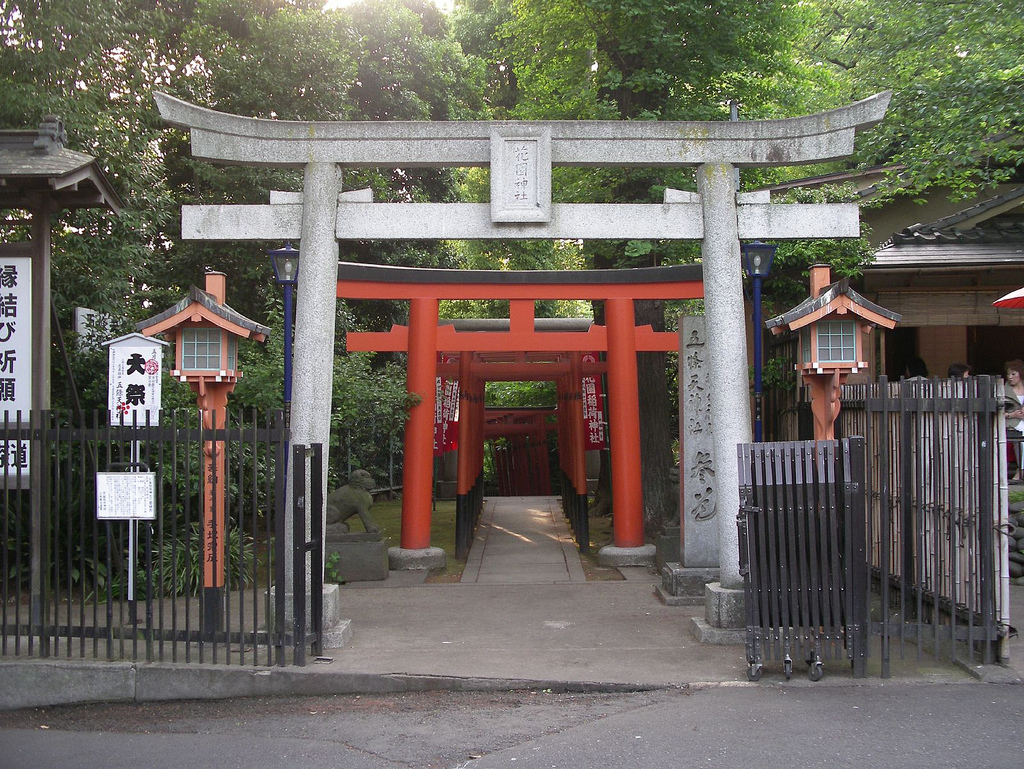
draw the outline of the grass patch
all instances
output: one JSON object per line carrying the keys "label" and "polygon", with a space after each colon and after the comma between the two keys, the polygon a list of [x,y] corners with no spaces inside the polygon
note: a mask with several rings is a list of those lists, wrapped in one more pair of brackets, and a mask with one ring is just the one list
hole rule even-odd
{"label": "grass patch", "polygon": [[1013,503],[1024,501],[1024,488],[1020,488],[1016,489],[1011,489],[1008,494],[1008,502]]}
{"label": "grass patch", "polygon": [[[446,554],[446,568],[433,570],[427,578],[427,582],[459,582],[467,561],[455,558],[455,500],[437,500],[434,506],[431,517],[431,545],[443,549]],[[400,547],[401,521],[401,506],[403,502],[399,499],[376,502],[370,512],[381,528],[382,534],[387,546]]]}

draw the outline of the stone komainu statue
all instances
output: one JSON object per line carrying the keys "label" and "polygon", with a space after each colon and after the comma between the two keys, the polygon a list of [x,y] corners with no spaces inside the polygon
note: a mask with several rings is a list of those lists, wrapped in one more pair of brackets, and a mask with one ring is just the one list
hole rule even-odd
{"label": "stone komainu statue", "polygon": [[348,484],[328,494],[326,516],[327,524],[326,539],[335,539],[349,532],[348,518],[358,515],[366,531],[374,534],[381,530],[370,515],[369,510],[374,501],[370,492],[374,485],[374,479],[366,470],[358,469],[351,474]]}

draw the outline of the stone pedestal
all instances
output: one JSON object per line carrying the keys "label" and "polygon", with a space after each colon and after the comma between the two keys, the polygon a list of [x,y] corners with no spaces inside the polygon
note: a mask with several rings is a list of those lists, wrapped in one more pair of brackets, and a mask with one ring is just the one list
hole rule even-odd
{"label": "stone pedestal", "polygon": [[427,570],[444,568],[446,564],[446,555],[443,549],[435,547],[431,547],[420,549],[405,549],[398,547],[390,547],[388,551],[389,568],[396,571],[409,570]]}
{"label": "stone pedestal", "polygon": [[[388,559],[381,533],[349,533],[325,542],[325,562],[331,565],[335,577],[342,582],[386,580],[388,573]],[[335,554],[339,557],[332,563],[332,558]]]}
{"label": "stone pedestal", "polygon": [[[340,648],[346,645],[352,636],[351,620],[341,617],[341,606],[339,585],[335,584],[324,584],[323,589],[323,635],[322,644],[323,648]],[[275,627],[275,607],[273,590],[269,597],[269,610],[266,627],[271,628]],[[294,617],[294,597],[292,593],[285,593],[285,617]],[[307,630],[310,630],[311,613],[307,595]]]}
{"label": "stone pedestal", "polygon": [[649,544],[637,547],[618,547],[609,545],[600,549],[597,555],[599,565],[606,567],[655,566],[656,549],[654,545]]}
{"label": "stone pedestal", "polygon": [[711,583],[705,586],[705,615],[703,619],[693,618],[691,622],[691,631],[699,642],[713,644],[744,644],[746,640],[745,594],[743,590],[723,588],[720,583]]}
{"label": "stone pedestal", "polygon": [[686,605],[693,606],[704,604],[705,600],[705,587],[708,583],[717,582],[719,578],[719,570],[715,568],[693,568],[683,567],[679,562],[668,562],[661,570],[662,584],[655,589],[660,600],[667,605],[674,606]]}

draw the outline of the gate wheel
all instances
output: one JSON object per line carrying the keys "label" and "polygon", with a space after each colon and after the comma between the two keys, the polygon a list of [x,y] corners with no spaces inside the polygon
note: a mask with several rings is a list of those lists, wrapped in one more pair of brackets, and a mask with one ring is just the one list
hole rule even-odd
{"label": "gate wheel", "polygon": [[823,677],[823,666],[821,660],[816,660],[809,666],[808,676],[811,682],[815,682],[820,681]]}

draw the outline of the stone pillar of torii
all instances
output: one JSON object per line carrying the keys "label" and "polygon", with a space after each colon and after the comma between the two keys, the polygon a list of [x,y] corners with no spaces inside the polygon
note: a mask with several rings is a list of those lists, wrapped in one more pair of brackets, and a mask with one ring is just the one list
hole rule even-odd
{"label": "stone pillar of torii", "polygon": [[[190,130],[193,157],[229,164],[304,169],[303,193],[272,193],[269,205],[208,205],[182,206],[182,237],[200,240],[302,240],[303,267],[298,288],[292,410],[292,442],[329,445],[332,371],[321,364],[333,358],[338,240],[419,239],[701,239],[714,436],[715,488],[719,511],[739,510],[737,444],[751,441],[751,431],[740,239],[774,240],[860,236],[857,204],[771,204],[767,193],[736,193],[734,175],[736,168],[795,165],[839,159],[853,153],[855,133],[881,121],[891,96],[885,92],[832,111],[788,119],[729,122],[565,121],[495,122],[323,122],[256,119],[216,112],[158,93],[155,98],[164,121]],[[697,194],[667,189],[662,204],[552,204],[551,171],[553,166],[697,168]],[[342,192],[342,171],[354,168],[490,167],[490,203],[373,203],[368,190]],[[719,515],[719,559],[722,588],[741,589],[735,516]]]}

